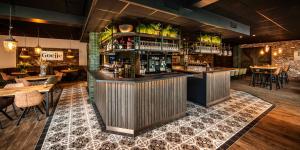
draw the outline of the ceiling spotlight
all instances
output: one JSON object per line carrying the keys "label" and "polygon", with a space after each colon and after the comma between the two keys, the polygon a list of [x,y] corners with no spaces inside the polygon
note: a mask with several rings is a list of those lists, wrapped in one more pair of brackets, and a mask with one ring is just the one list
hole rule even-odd
{"label": "ceiling spotlight", "polygon": [[252,36],[255,37],[257,35],[253,34]]}
{"label": "ceiling spotlight", "polygon": [[264,55],[264,51],[262,49],[260,52],[261,55]]}
{"label": "ceiling spotlight", "polygon": [[273,55],[276,56],[277,56],[277,52],[274,52]]}
{"label": "ceiling spotlight", "polygon": [[238,37],[240,38],[240,39],[244,37],[242,35]]}

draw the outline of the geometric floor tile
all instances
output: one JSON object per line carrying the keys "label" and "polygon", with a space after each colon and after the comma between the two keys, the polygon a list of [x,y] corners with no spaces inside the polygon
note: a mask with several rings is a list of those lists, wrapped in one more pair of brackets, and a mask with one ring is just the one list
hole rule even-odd
{"label": "geometric floor tile", "polygon": [[63,89],[61,96],[51,120],[46,135],[40,139],[42,144],[36,149],[51,149],[55,150],[72,149],[101,149],[105,150],[118,149],[156,149],[172,149],[177,150],[181,149],[185,150],[200,149],[212,149],[225,148],[233,139],[241,134],[246,129],[253,125],[256,120],[271,109],[273,105],[265,101],[247,93],[240,91],[231,90],[231,99],[208,108],[206,108],[190,102],[187,103],[187,116],[154,129],[135,137],[131,137],[108,133],[102,131],[97,118],[93,105],[87,103],[88,95],[85,85],[80,84],[78,85]]}

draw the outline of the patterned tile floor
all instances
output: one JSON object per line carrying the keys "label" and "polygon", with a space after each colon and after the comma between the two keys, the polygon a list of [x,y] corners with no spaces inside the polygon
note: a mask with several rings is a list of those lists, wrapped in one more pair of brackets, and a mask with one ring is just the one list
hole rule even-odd
{"label": "patterned tile floor", "polygon": [[64,149],[101,149],[105,150],[116,149],[151,149],[155,150],[164,149],[216,149],[231,139],[231,138],[254,120],[269,110],[273,105],[249,94],[244,92],[231,90],[231,99],[225,102],[220,103],[209,108],[205,108],[201,106],[188,102],[188,116],[154,129],[134,138],[103,132],[98,122],[98,119],[92,105],[87,103],[88,95],[84,84],[70,87],[63,90],[59,101],[49,127],[48,131],[42,142],[41,149],[51,149],[55,150]]}

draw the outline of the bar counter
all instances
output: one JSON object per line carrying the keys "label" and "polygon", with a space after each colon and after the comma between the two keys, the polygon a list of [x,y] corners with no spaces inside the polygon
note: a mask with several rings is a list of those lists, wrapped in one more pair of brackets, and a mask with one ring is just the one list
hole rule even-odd
{"label": "bar counter", "polygon": [[230,70],[232,70],[233,69],[223,68],[210,68],[206,71],[198,71],[200,70],[194,71],[196,70],[183,69],[183,67],[175,67],[174,70],[181,72],[193,74],[193,76],[189,77],[188,76],[187,87],[187,94],[188,100],[199,104],[208,107],[220,102],[221,102],[230,98]]}
{"label": "bar counter", "polygon": [[108,73],[97,71],[90,71],[90,73],[96,80],[94,87],[94,101],[106,126],[106,130],[109,131],[133,135],[137,135],[140,131],[177,119],[186,115],[187,89],[187,79],[190,75],[181,73],[161,74],[130,79],[126,78],[119,78],[113,77],[113,75]]}

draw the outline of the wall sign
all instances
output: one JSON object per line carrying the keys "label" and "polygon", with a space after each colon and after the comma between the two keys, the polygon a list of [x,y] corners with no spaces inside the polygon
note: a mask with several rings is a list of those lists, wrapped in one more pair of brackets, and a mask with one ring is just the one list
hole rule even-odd
{"label": "wall sign", "polygon": [[41,55],[41,59],[43,60],[54,61],[54,60],[57,61],[63,61],[64,55],[63,51],[42,51],[40,55]]}

